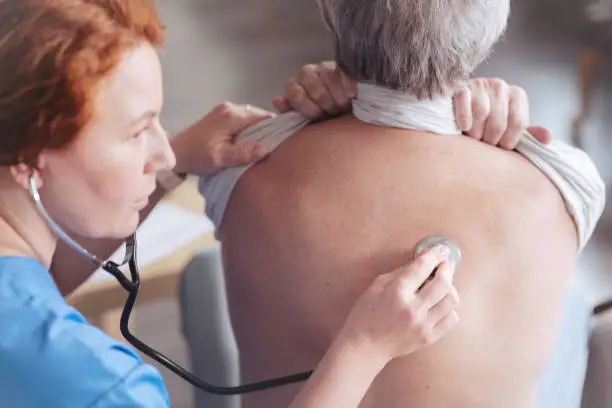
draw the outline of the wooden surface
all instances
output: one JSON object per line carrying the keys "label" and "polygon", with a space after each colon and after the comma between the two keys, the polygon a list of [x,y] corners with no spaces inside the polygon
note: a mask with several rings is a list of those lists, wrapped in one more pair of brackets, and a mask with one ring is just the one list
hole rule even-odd
{"label": "wooden surface", "polygon": [[[191,259],[196,252],[214,243],[215,239],[212,232],[199,237],[167,257],[156,262],[140,271],[141,281],[137,304],[176,296],[180,275],[184,267]],[[107,313],[116,314],[115,310],[123,307],[127,294],[114,278],[108,280],[87,282],[74,292],[67,300],[95,324],[108,326],[102,322],[110,320],[103,315]],[[201,213],[204,208],[204,201],[197,189],[196,180],[189,179],[165,198],[163,202],[174,204],[190,211]]]}

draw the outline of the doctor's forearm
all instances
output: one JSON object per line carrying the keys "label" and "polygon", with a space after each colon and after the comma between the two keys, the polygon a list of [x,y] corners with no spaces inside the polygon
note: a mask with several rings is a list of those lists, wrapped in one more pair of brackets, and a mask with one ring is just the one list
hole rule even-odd
{"label": "doctor's forearm", "polygon": [[[51,273],[59,289],[63,296],[67,296],[71,293],[89,278],[97,268],[91,261],[71,248],[63,242],[59,240],[51,265]],[[102,259],[106,259],[121,246],[123,240],[119,239],[92,239],[75,236],[74,238],[81,245],[89,251]],[[158,182],[157,187],[153,194],[150,196],[149,203],[140,213],[139,225],[144,221],[158,203],[171,191],[162,186]]]}
{"label": "doctor's forearm", "polygon": [[371,345],[355,345],[338,338],[333,344],[324,357],[311,377],[306,383],[292,403],[289,408],[334,408],[338,407],[349,408],[357,408],[374,379],[387,363]]}

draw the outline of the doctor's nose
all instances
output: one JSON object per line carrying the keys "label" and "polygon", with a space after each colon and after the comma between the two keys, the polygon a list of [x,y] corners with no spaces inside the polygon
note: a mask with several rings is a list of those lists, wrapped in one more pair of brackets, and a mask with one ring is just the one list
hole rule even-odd
{"label": "doctor's nose", "polygon": [[158,134],[157,133],[151,142],[151,148],[150,155],[145,172],[148,173],[156,173],[161,170],[168,170],[173,168],[176,164],[176,157],[172,149],[165,131],[161,130]]}

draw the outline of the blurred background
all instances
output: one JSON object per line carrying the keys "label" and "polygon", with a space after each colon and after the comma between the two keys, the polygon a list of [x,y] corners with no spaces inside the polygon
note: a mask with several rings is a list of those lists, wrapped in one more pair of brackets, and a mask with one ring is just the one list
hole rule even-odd
{"label": "blurred background", "polygon": [[[322,23],[315,0],[157,0],[161,16],[168,29],[166,46],[162,56],[164,75],[165,104],[162,119],[170,134],[174,134],[206,113],[219,102],[228,101],[253,104],[272,110],[271,100],[283,92],[284,82],[307,63],[322,61],[332,57],[329,37]],[[607,183],[612,169],[612,78],[606,47],[606,26],[612,33],[612,22],[591,22],[575,16],[584,15],[586,4],[599,1],[566,0],[515,0],[508,30],[488,61],[478,69],[476,75],[502,78],[525,89],[530,99],[532,124],[543,125],[551,130],[554,138],[576,142],[593,157]],[[158,297],[137,306],[134,327],[138,335],[180,362],[190,366],[176,295]],[[612,250],[612,220],[607,211],[593,239],[581,258],[576,276],[590,302],[597,303],[612,298]],[[193,388],[162,368],[175,408],[194,408]],[[592,11],[602,19],[612,12],[611,1],[601,0]],[[589,106],[589,115],[584,115],[580,126],[573,126],[573,121],[583,105]],[[200,202],[191,205],[201,212]],[[176,293],[176,286],[170,286],[170,294]],[[612,51],[612,40],[607,48]]]}

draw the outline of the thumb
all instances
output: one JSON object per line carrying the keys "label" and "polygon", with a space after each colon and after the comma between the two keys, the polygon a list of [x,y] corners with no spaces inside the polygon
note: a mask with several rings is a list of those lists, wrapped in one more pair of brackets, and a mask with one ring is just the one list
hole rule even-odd
{"label": "thumb", "polygon": [[266,146],[261,143],[253,142],[248,142],[236,144],[229,142],[219,147],[218,154],[218,170],[226,168],[247,165],[260,160],[266,156],[268,152]]}
{"label": "thumb", "polygon": [[552,138],[551,133],[547,128],[539,126],[531,126],[527,128],[527,129],[538,141],[544,144],[549,144]]}

